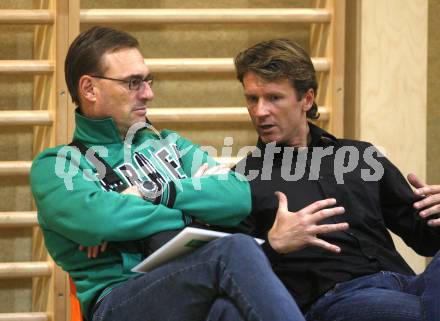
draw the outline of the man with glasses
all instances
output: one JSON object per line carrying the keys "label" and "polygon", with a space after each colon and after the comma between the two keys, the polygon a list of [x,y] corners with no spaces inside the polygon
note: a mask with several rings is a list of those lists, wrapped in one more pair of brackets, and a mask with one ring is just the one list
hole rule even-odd
{"label": "man with glasses", "polygon": [[[71,146],[60,146],[43,151],[34,161],[31,171],[31,185],[38,212],[38,219],[50,254],[75,282],[84,317],[89,320],[128,321],[154,320],[196,321],[201,320],[232,320],[303,321],[302,315],[286,289],[273,273],[263,252],[251,237],[238,234],[213,241],[185,257],[177,259],[145,274],[134,273],[130,270],[143,259],[143,248],[145,243],[149,251],[153,238],[182,228],[194,219],[206,223],[227,226],[237,225],[251,211],[249,184],[237,174],[219,166],[196,146],[176,133],[166,130],[158,132],[145,121],[149,102],[155,97],[151,88],[153,79],[140,51],[138,41],[126,33],[109,28],[95,27],[77,36],[69,49],[65,64],[66,81],[73,101],[78,107],[75,113],[76,128]],[[78,250],[78,244],[92,248],[108,240],[108,248],[99,255]]]}

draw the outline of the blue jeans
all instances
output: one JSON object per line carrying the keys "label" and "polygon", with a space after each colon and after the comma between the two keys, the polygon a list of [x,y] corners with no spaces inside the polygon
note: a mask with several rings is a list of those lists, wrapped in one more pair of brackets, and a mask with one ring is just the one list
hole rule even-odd
{"label": "blue jeans", "polygon": [[226,320],[242,321],[244,320],[239,310],[229,299],[225,298],[217,298],[214,302],[210,309],[209,313],[205,321],[228,321]]}
{"label": "blue jeans", "polygon": [[315,303],[306,314],[306,320],[311,321],[411,321],[440,321],[440,253],[439,251],[423,273],[417,276],[411,276],[385,271],[338,284]]}
{"label": "blue jeans", "polygon": [[240,234],[235,234],[211,242],[192,253],[125,282],[111,291],[99,304],[93,316],[93,321],[203,321],[239,321],[243,320],[290,321],[305,321],[292,297],[272,271],[271,267],[262,250],[251,237]]}

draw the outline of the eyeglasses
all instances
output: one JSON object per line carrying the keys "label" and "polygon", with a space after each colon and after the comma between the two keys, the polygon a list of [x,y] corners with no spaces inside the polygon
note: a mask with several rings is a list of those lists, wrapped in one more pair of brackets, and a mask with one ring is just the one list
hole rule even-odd
{"label": "eyeglasses", "polygon": [[127,79],[118,79],[95,75],[90,75],[91,77],[96,78],[109,80],[122,82],[128,84],[129,90],[138,91],[141,87],[144,82],[148,84],[151,88],[152,87],[154,79],[152,75],[150,75],[152,74],[148,75],[144,78],[138,77],[131,77]]}

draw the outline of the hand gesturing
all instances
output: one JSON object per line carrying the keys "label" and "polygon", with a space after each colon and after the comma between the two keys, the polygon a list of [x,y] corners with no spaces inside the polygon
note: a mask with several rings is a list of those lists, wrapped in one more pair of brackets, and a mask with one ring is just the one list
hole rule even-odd
{"label": "hand gesturing", "polygon": [[317,246],[336,253],[339,253],[342,249],[317,237],[321,234],[345,230],[349,228],[348,223],[327,224],[317,225],[320,221],[335,215],[343,214],[346,210],[342,207],[333,207],[336,203],[336,199],[327,199],[315,202],[297,212],[289,212],[287,197],[281,192],[276,192],[279,202],[279,206],[274,224],[268,234],[268,240],[273,249],[279,253],[287,253],[298,250],[308,246]]}

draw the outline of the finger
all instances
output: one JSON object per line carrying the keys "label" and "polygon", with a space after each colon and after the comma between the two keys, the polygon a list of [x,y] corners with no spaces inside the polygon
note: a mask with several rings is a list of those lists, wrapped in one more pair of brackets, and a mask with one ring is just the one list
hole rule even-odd
{"label": "finger", "polygon": [[217,172],[223,174],[223,173],[227,173],[231,171],[232,170],[228,167],[223,165],[217,169]]}
{"label": "finger", "polygon": [[132,192],[133,187],[131,186],[128,187],[124,190],[120,193],[122,194],[128,194]]}
{"label": "finger", "polygon": [[440,204],[440,194],[435,194],[424,198],[424,199],[413,204],[416,209],[425,209],[420,213],[423,217],[423,214],[426,210],[427,209],[438,204]]}
{"label": "finger", "polygon": [[80,251],[84,251],[85,249],[85,247],[81,245],[80,244],[79,249]]}
{"label": "finger", "polygon": [[417,189],[423,187],[427,185],[421,181],[414,173],[411,173],[407,175],[407,178],[410,184]]}
{"label": "finger", "polygon": [[414,191],[417,195],[421,195],[426,196],[431,195],[440,194],[440,185],[427,185],[425,186],[420,188]]}
{"label": "finger", "polygon": [[415,194],[420,196],[431,195],[435,193],[440,193],[440,186],[436,186],[434,185],[430,186],[425,183],[418,178],[415,174],[411,173],[406,177],[412,186],[416,188],[414,192]]}
{"label": "finger", "polygon": [[216,175],[223,174],[230,171],[230,169],[222,165],[218,166],[216,166],[208,169],[205,171],[203,175],[205,176],[208,175]]}
{"label": "finger", "polygon": [[100,246],[98,245],[99,246],[95,246],[93,247],[92,256],[94,258],[96,258],[99,252]]}
{"label": "finger", "polygon": [[209,164],[206,163],[202,164],[194,174],[194,175],[192,176],[197,178],[202,176],[208,167],[208,165]]}
{"label": "finger", "polygon": [[95,258],[97,256],[97,252],[99,249],[99,245],[97,246],[92,246],[88,248],[88,257],[91,258]]}
{"label": "finger", "polygon": [[311,220],[309,221],[313,223],[318,223],[318,222],[330,217],[337,215],[340,215],[345,213],[345,208],[343,207],[335,207],[333,208],[323,209],[315,213],[310,215]]}
{"label": "finger", "polygon": [[106,251],[108,244],[107,240],[106,242],[105,240],[101,245],[100,251],[102,252]]}
{"label": "finger", "polygon": [[347,230],[349,228],[349,224],[347,223],[339,223],[335,224],[330,224],[318,225],[311,228],[310,229],[311,233],[316,235],[329,233]]}
{"label": "finger", "polygon": [[219,166],[215,166],[208,169],[207,172],[212,172],[210,171],[215,172],[219,171],[221,172],[227,170],[228,170],[229,172],[230,168],[224,165],[217,165]]}
{"label": "finger", "polygon": [[438,219],[434,219],[430,220],[427,222],[429,226],[436,227],[440,227],[440,218],[436,218]]}
{"label": "finger", "polygon": [[278,210],[288,211],[288,201],[286,195],[284,193],[277,191],[275,193],[276,197],[277,196],[279,203]]}
{"label": "finger", "polygon": [[218,175],[223,175],[229,173],[231,170],[228,168],[221,168],[223,169],[219,169],[213,174]]}
{"label": "finger", "polygon": [[438,204],[433,206],[432,206],[426,209],[425,209],[419,213],[420,216],[424,218],[429,217],[433,215],[440,214],[440,205]]}
{"label": "finger", "polygon": [[312,214],[317,212],[322,209],[332,206],[334,206],[336,203],[336,199],[332,198],[328,198],[330,199],[326,199],[315,202],[300,210],[302,211],[299,211],[305,214]]}
{"label": "finger", "polygon": [[120,193],[126,195],[131,195],[140,196],[140,194],[137,186],[132,186],[128,187],[123,191]]}
{"label": "finger", "polygon": [[210,168],[209,169],[209,170],[213,170],[227,168],[227,166],[222,164],[214,166]]}
{"label": "finger", "polygon": [[314,238],[310,243],[310,245],[320,247],[331,252],[338,253],[342,252],[340,247],[327,242],[323,240],[318,238]]}

